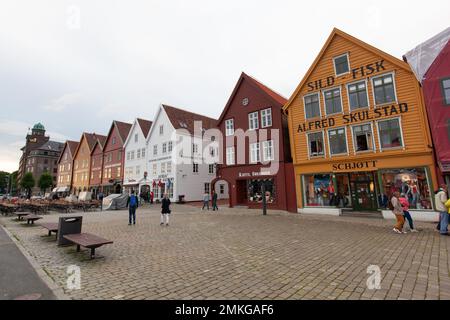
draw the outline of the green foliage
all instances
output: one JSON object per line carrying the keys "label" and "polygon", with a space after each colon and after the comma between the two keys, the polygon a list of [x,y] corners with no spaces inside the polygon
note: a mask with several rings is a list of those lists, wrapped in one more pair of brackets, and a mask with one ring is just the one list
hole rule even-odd
{"label": "green foliage", "polygon": [[10,175],[8,172],[0,171],[0,193],[7,193],[7,189],[9,185],[9,179]]}
{"label": "green foliage", "polygon": [[29,172],[25,174],[20,183],[21,187],[25,189],[29,190],[35,186],[35,181],[33,176],[31,172]]}
{"label": "green foliage", "polygon": [[38,182],[38,185],[43,192],[44,190],[44,194],[46,190],[51,187],[53,183],[53,179],[51,175],[47,172],[44,172],[41,176]]}

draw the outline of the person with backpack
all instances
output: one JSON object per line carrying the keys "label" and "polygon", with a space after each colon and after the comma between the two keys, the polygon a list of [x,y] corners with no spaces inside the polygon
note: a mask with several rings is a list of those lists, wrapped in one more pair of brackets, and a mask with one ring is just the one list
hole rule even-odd
{"label": "person with backpack", "polygon": [[171,213],[170,206],[171,202],[167,194],[164,194],[164,196],[161,202],[162,203],[161,208],[162,208],[161,213],[161,220],[160,224],[162,227],[165,223],[166,226],[169,226],[169,216]]}
{"label": "person with backpack", "polygon": [[134,189],[133,191],[132,189],[131,194],[128,198],[127,202],[127,206],[129,209],[129,225],[133,224],[134,226],[136,223],[136,210],[139,205],[138,197],[135,194]]}
{"label": "person with backpack", "polygon": [[403,210],[403,213],[404,217],[408,222],[410,229],[411,232],[418,232],[414,227],[413,221],[409,211],[409,204],[410,206],[408,199],[404,196],[406,195],[402,193],[399,199],[401,205]]}
{"label": "person with backpack", "polygon": [[391,199],[390,204],[390,208],[395,216],[397,220],[397,224],[394,226],[393,231],[400,234],[405,233],[407,233],[402,231],[405,220],[403,214],[403,209],[400,202],[399,197],[400,193],[397,191],[395,191]]}
{"label": "person with backpack", "polygon": [[447,191],[447,187],[444,183],[440,187],[440,188],[436,194],[435,195],[435,207],[438,212],[439,212],[440,216],[438,227],[439,227],[439,231],[441,235],[448,235],[448,222],[449,218],[448,215],[448,210],[446,206],[447,201],[448,201]]}

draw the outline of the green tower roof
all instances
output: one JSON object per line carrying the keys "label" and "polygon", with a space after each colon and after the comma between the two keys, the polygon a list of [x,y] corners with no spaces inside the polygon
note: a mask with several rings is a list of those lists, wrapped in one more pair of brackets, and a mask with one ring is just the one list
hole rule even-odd
{"label": "green tower roof", "polygon": [[34,125],[33,130],[45,130],[45,127],[40,123],[38,123]]}

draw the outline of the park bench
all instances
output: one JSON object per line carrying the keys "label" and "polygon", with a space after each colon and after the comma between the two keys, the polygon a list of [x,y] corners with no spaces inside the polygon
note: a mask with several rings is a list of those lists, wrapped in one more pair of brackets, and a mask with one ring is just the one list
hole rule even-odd
{"label": "park bench", "polygon": [[6,215],[7,216],[10,214],[15,213],[19,208],[19,206],[14,204],[8,203],[2,203],[1,202],[0,207],[2,214]]}
{"label": "park bench", "polygon": [[104,245],[113,243],[113,241],[108,240],[92,234],[86,233],[81,233],[77,234],[68,234],[63,236],[65,239],[77,245],[77,252],[79,252],[81,246],[87,248],[91,250],[90,256],[91,260],[95,258],[95,249]]}
{"label": "park bench", "polygon": [[34,224],[34,222],[40,219],[41,219],[43,218],[34,214],[29,214],[24,217],[25,220],[27,220],[27,225],[31,223],[32,224]]}
{"label": "park bench", "polygon": [[23,220],[23,217],[30,215],[30,213],[20,212],[16,212],[17,220]]}
{"label": "park bench", "polygon": [[57,234],[58,232],[58,223],[40,223],[39,225],[44,228],[48,230],[48,236],[51,236],[52,231],[53,232]]}

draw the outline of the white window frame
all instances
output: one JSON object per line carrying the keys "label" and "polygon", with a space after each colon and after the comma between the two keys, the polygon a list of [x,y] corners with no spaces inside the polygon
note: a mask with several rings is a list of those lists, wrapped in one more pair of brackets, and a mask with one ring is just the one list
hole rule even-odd
{"label": "white window frame", "polygon": [[[376,147],[374,133],[374,126],[372,122],[363,122],[365,123],[356,124],[351,126],[352,139],[353,145],[353,154],[357,154],[372,153],[376,152]],[[356,151],[356,141],[354,132],[354,128],[358,126],[362,126],[367,125],[368,123],[371,127],[372,141],[373,148],[372,150],[360,151]]]}
{"label": "white window frame", "polygon": [[169,161],[166,163],[166,170],[167,174],[171,174],[172,172],[172,163],[173,162]]}
{"label": "white window frame", "polygon": [[167,150],[170,154],[172,152],[173,148],[173,143],[174,142],[170,141],[169,140]]}
{"label": "white window frame", "polygon": [[[262,154],[263,160],[264,162],[273,161],[275,160],[274,149],[274,140],[268,140],[262,142]],[[271,153],[271,158],[266,158],[266,154],[265,150],[269,148],[268,146],[270,142],[270,148],[271,150],[270,155]]]}
{"label": "white window frame", "polygon": [[[226,150],[226,165],[235,165],[235,153],[234,146],[230,147],[227,147]],[[232,155],[232,160],[234,161],[229,161],[229,155]],[[231,151],[233,152],[228,152]]]}
{"label": "white window frame", "polygon": [[153,156],[157,156],[158,154],[158,145],[156,144],[154,145],[153,146]]}
{"label": "white window frame", "polygon": [[[346,53],[333,57],[333,66],[336,78],[350,73],[351,71],[351,66],[349,57],[349,53],[347,51]],[[344,57],[342,56],[347,56],[347,60],[349,69],[350,70],[344,73],[338,74],[337,75],[336,65],[335,61],[339,58]]]}
{"label": "white window frame", "polygon": [[162,145],[162,154],[166,154],[167,152],[167,144],[165,141]]}
{"label": "white window frame", "polygon": [[[342,114],[344,113],[344,109],[342,95],[342,90],[341,86],[334,86],[336,87],[329,88],[322,90],[322,97],[324,102],[324,106],[325,116],[340,114]],[[333,91],[337,89],[339,89],[340,94],[341,110],[340,112],[330,113],[328,115],[327,110],[326,101],[325,97],[325,93],[329,91]],[[320,96],[319,99],[320,101]]]}
{"label": "white window frame", "polygon": [[166,163],[164,162],[163,161],[160,165],[161,170],[161,174],[166,174]]}
{"label": "white window frame", "polygon": [[134,142],[137,143],[138,141],[138,134],[136,133],[134,137]]}
{"label": "white window frame", "polygon": [[159,128],[159,135],[163,135],[164,133],[164,125],[160,125]]}
{"label": "white window frame", "polygon": [[141,151],[141,157],[144,158],[145,158],[146,149],[144,148],[142,148]]}
{"label": "white window frame", "polygon": [[[394,117],[385,119],[381,119],[376,121],[377,130],[378,142],[380,152],[395,150],[399,150],[401,149],[405,150],[405,144],[403,132],[402,122],[402,118],[400,116],[398,117]],[[398,118],[400,131],[402,142],[402,146],[390,148],[383,148],[381,145],[381,141],[379,127],[379,122],[393,120]]]}
{"label": "white window frame", "polygon": [[192,165],[193,165],[192,170],[193,174],[198,174],[199,172],[199,164],[195,162],[193,162]]}
{"label": "white window frame", "polygon": [[[326,156],[326,148],[325,144],[326,144],[324,133],[324,130],[320,130],[320,131],[307,132],[306,135],[307,144],[308,154],[308,159],[315,158],[325,158]],[[318,132],[322,133],[323,149],[323,155],[317,155],[313,156],[311,155],[310,144],[309,135],[311,134],[320,133]]]}
{"label": "white window frame", "polygon": [[[303,105],[304,117],[305,121],[307,121],[311,119],[320,118],[322,118],[321,105],[320,92],[315,92],[317,93],[312,93],[304,95],[303,98]],[[305,98],[313,95],[317,95],[318,96],[319,108],[319,117],[317,117],[307,118],[306,113],[306,105]]]}
{"label": "white window frame", "polygon": [[141,158],[141,149],[137,149],[136,154],[136,158],[139,159]]}
{"label": "white window frame", "polygon": [[[328,147],[328,151],[331,158],[334,157],[339,157],[345,155],[349,156],[348,139],[347,126],[339,126],[341,127],[331,128],[327,130]],[[329,132],[341,129],[343,128],[344,130],[345,137],[346,143],[346,152],[337,154],[332,154],[331,151],[331,145],[329,136]]]}
{"label": "white window frame", "polygon": [[[374,104],[374,108],[375,107],[383,106],[393,104],[398,104],[398,98],[397,93],[396,80],[395,73],[396,72],[393,71],[389,72],[377,75],[370,78],[371,83],[372,87],[372,96]],[[387,102],[382,104],[377,104],[375,96],[375,89],[374,80],[388,75],[390,75],[392,76],[394,91],[395,100],[391,102]]]}
{"label": "white window frame", "polygon": [[[371,105],[371,102],[369,96],[368,83],[367,78],[365,79],[359,79],[361,80],[351,82],[346,84],[347,97],[348,103],[349,112],[352,112],[360,110],[369,109],[370,109]],[[368,106],[355,109],[352,110],[350,103],[350,97],[349,90],[349,86],[354,85],[361,82],[365,82],[366,90],[366,94],[367,98]]]}
{"label": "white window frame", "polygon": [[[234,118],[229,119],[225,120],[225,134],[226,136],[230,136],[234,135]],[[228,124],[231,124],[231,128],[228,128]]]}
{"label": "white window frame", "polygon": [[156,170],[158,170],[157,165],[157,163],[154,163],[152,167],[152,170],[153,176],[156,176],[158,171]]}
{"label": "white window frame", "polygon": [[[261,128],[263,128],[272,127],[273,123],[272,110],[272,108],[268,108],[261,110]],[[267,124],[268,114],[270,114],[270,125]],[[266,119],[266,125],[264,125],[264,120],[262,119]],[[263,114],[264,112],[264,116]]]}
{"label": "white window frame", "polygon": [[[253,164],[257,163],[261,161],[261,156],[260,143],[258,142],[254,143],[251,143],[249,146],[249,162]],[[255,148],[253,147],[256,147],[257,153],[255,154],[253,153],[255,152]],[[254,158],[254,154],[255,155],[257,156],[257,159]]]}
{"label": "white window frame", "polygon": [[[259,129],[259,112],[257,111],[249,113],[248,114],[248,119],[249,131],[253,131]],[[253,128],[253,124],[256,124],[255,128],[254,126]],[[256,116],[254,117],[252,119],[252,116]]]}

